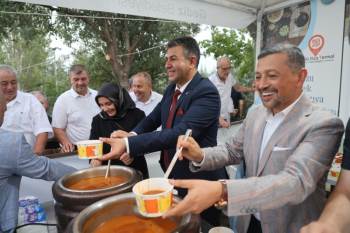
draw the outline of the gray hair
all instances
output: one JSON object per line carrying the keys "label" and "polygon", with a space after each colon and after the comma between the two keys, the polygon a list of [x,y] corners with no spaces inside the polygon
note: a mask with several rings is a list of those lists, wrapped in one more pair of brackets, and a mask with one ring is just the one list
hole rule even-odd
{"label": "gray hair", "polygon": [[230,61],[229,57],[225,56],[222,56],[218,58],[217,61],[217,68],[221,67],[220,66],[220,64],[222,61],[226,61],[230,63],[231,65],[231,59]]}
{"label": "gray hair", "polygon": [[305,67],[305,58],[301,50],[301,49],[294,45],[286,43],[282,43],[284,44],[278,44],[270,48],[265,49],[259,54],[258,59],[258,60],[265,57],[269,55],[280,53],[286,54],[288,58],[287,64],[292,71],[296,72]]}
{"label": "gray hair", "polygon": [[17,73],[16,71],[12,66],[4,64],[0,64],[0,71],[6,71],[8,72],[17,78]]}
{"label": "gray hair", "polygon": [[35,96],[39,96],[39,95],[45,98],[46,100],[47,98],[47,96],[42,92],[38,90],[34,90],[36,91],[31,91],[30,93]]}
{"label": "gray hair", "polygon": [[138,76],[142,76],[148,84],[152,87],[152,80],[151,76],[148,72],[144,71],[140,72],[139,72],[133,75],[132,74],[131,80],[131,84],[132,84],[134,77]]}

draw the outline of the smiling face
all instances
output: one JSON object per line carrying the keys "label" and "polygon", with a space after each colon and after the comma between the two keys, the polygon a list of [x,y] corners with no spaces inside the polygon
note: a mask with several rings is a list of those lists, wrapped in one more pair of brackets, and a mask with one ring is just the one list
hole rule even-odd
{"label": "smiling face", "polygon": [[15,98],[17,94],[18,87],[17,83],[17,79],[15,75],[9,71],[7,70],[0,70],[0,87],[3,93],[4,97],[7,102],[9,102]]}
{"label": "smiling face", "polygon": [[152,91],[152,87],[150,82],[146,80],[146,78],[142,75],[137,75],[133,77],[132,82],[132,89],[135,95],[139,101],[146,102],[148,101],[151,95]]}
{"label": "smiling face", "polygon": [[183,85],[193,77],[196,71],[196,65],[197,61],[195,56],[190,54],[187,56],[185,56],[185,52],[183,47],[181,46],[176,46],[174,47],[168,48],[166,55],[166,61],[165,66],[168,75],[169,81],[174,82],[180,85]]}
{"label": "smiling face", "polygon": [[98,104],[102,111],[106,113],[109,117],[114,117],[117,113],[116,107],[114,103],[109,99],[105,97],[102,96],[98,98]]}
{"label": "smiling face", "polygon": [[307,72],[305,68],[302,68],[297,71],[293,71],[288,65],[288,58],[287,54],[283,53],[276,53],[265,56],[259,59],[257,64],[255,85],[258,92],[261,98],[263,105],[270,110],[275,114],[281,111],[287,107],[295,101],[299,97],[302,92],[302,88]]}

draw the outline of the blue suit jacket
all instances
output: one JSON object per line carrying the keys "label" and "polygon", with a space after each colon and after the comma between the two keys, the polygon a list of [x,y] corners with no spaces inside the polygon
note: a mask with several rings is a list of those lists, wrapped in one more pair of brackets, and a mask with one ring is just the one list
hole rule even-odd
{"label": "blue suit jacket", "polygon": [[[170,84],[167,88],[160,103],[156,107],[144,120],[139,123],[133,131],[139,135],[137,136],[129,137],[129,147],[131,155],[146,153],[168,149],[171,159],[175,153],[178,136],[184,134],[187,129],[192,129],[192,135],[201,147],[215,146],[217,142],[218,120],[220,112],[220,98],[216,88],[208,79],[202,78],[198,72],[181,95],[177,103],[173,125],[169,130],[165,127],[173,94],[175,90],[175,84]],[[214,180],[226,178],[226,174],[223,168],[212,171],[207,171],[196,173],[192,173],[189,169],[189,161],[185,159],[182,161],[177,161],[175,166],[169,177],[176,179],[199,179]],[[160,162],[164,171],[163,156],[162,154]],[[160,131],[155,131],[161,124],[163,129]]]}

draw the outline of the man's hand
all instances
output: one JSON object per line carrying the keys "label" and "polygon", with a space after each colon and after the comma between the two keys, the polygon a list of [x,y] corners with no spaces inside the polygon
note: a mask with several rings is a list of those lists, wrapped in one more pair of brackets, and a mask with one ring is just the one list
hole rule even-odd
{"label": "man's hand", "polygon": [[134,136],[134,134],[126,132],[127,131],[120,130],[116,130],[118,131],[113,131],[110,136],[112,138],[123,138],[131,136]]}
{"label": "man's hand", "polygon": [[125,165],[129,165],[133,162],[134,158],[130,157],[131,156],[127,153],[123,153],[120,158],[120,159]]}
{"label": "man's hand", "polygon": [[103,155],[101,159],[99,159],[105,161],[103,160],[115,159],[119,159],[122,154],[126,152],[126,147],[124,139],[116,138],[100,138],[99,141],[100,139],[103,143],[107,143],[111,145],[111,151],[108,153]]}
{"label": "man's hand", "polygon": [[74,150],[74,146],[71,142],[67,141],[62,144],[61,145],[61,151],[65,153],[69,152],[73,152]]}
{"label": "man's hand", "polygon": [[102,161],[101,161],[97,159],[92,159],[90,163],[90,166],[93,167],[97,167],[102,165]]}
{"label": "man's hand", "polygon": [[230,123],[223,118],[224,117],[219,117],[219,127],[224,128],[229,128],[230,127]]}
{"label": "man's hand", "polygon": [[188,213],[195,213],[197,214],[201,212],[211,206],[217,202],[221,199],[222,191],[222,184],[218,181],[194,180],[170,180],[170,183],[176,187],[188,189],[188,192],[184,199],[175,205],[175,207],[166,212],[163,216],[163,218],[168,218],[174,216],[180,216],[184,215]]}
{"label": "man's hand", "polygon": [[300,233],[341,233],[341,231],[339,229],[338,230],[336,225],[332,225],[324,223],[320,221],[316,221],[318,222],[313,222],[305,226],[301,229]]}
{"label": "man's hand", "polygon": [[203,156],[203,152],[196,141],[191,137],[187,137],[189,138],[185,141],[185,137],[186,136],[182,135],[178,137],[177,148],[183,147],[182,151],[179,155],[179,160],[183,160],[184,157],[188,159],[189,160],[194,161],[199,163],[203,160],[204,154]]}

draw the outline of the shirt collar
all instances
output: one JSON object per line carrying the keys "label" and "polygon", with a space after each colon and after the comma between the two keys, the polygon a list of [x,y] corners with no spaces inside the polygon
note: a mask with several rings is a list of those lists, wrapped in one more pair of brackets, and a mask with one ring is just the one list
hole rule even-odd
{"label": "shirt collar", "polygon": [[[78,94],[72,87],[70,90],[70,92],[72,96],[72,97],[76,98],[80,97],[84,97],[83,96]],[[87,96],[91,94],[92,92],[90,88],[88,88],[88,91],[86,95],[85,96]]]}
{"label": "shirt collar", "polygon": [[23,101],[23,96],[21,92],[22,91],[17,91],[16,97],[14,99],[7,103],[7,107],[13,106],[15,103],[22,103]]}
{"label": "shirt collar", "polygon": [[180,87],[177,86],[179,85],[176,85],[175,90],[179,90],[182,94],[188,85],[192,80],[192,79],[188,81],[186,83]]}
{"label": "shirt collar", "polygon": [[270,111],[268,111],[268,114],[267,121],[271,120],[273,118],[280,117],[284,117],[293,109],[296,104],[301,98],[303,94],[302,92],[299,97],[291,104],[287,107],[281,111],[277,113],[274,116],[273,113]]}

